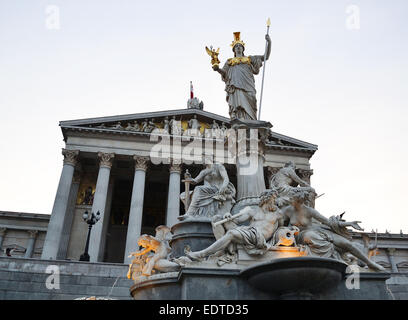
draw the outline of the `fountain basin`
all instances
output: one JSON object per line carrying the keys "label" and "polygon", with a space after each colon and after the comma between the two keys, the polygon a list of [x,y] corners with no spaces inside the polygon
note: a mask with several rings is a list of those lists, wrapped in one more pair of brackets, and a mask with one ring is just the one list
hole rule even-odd
{"label": "fountain basin", "polygon": [[282,298],[297,299],[312,298],[314,294],[318,294],[336,286],[340,283],[344,276],[347,265],[339,261],[332,259],[313,257],[295,257],[289,258],[277,259],[269,262],[258,264],[245,269],[241,272],[241,276],[245,278],[252,286],[264,292],[278,295]]}

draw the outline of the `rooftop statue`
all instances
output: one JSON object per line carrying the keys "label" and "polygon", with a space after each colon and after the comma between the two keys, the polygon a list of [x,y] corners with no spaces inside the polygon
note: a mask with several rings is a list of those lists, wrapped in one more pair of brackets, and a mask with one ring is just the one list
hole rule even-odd
{"label": "rooftop statue", "polygon": [[183,131],[183,129],[181,125],[181,120],[176,120],[174,114],[173,116],[169,121],[169,125],[171,132],[172,135],[182,135]]}
{"label": "rooftop statue", "polygon": [[212,59],[213,70],[221,74],[222,78],[226,85],[225,90],[227,94],[226,100],[229,106],[229,112],[231,119],[250,120],[257,120],[257,102],[254,75],[258,74],[262,66],[265,59],[269,59],[271,48],[271,39],[267,33],[265,37],[267,43],[266,50],[264,55],[244,56],[245,44],[240,38],[240,32],[234,32],[234,40],[231,45],[234,57],[227,60],[222,68],[219,67],[218,52],[214,50],[210,51],[206,48]]}
{"label": "rooftop statue", "polygon": [[201,126],[198,120],[196,115],[194,115],[188,122],[188,128],[185,134],[185,135],[190,136],[201,136],[200,130],[201,128]]}

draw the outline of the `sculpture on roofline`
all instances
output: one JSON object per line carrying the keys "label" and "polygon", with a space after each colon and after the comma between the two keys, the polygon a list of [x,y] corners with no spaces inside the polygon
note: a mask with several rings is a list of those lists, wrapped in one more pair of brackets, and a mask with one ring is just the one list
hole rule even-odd
{"label": "sculpture on roofline", "polygon": [[185,135],[190,136],[201,136],[200,129],[201,129],[201,125],[198,120],[196,115],[194,115],[188,122],[188,128],[186,132],[185,131]]}
{"label": "sculpture on roofline", "polygon": [[174,115],[173,116],[171,120],[170,118],[169,125],[171,132],[172,135],[182,135],[183,131],[183,129],[181,125],[181,121],[176,119]]}

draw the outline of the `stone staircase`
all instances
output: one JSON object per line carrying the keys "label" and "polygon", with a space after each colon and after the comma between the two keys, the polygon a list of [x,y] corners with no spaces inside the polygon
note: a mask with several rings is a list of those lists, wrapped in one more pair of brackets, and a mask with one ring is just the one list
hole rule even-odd
{"label": "stone staircase", "polygon": [[[103,298],[126,300],[132,299],[130,295],[129,289],[133,282],[125,277],[129,266],[122,264],[100,263],[91,263],[72,261],[29,259],[19,258],[0,257],[0,300],[70,300],[93,296]],[[53,279],[59,279],[59,289],[48,289],[46,285],[47,279],[49,283],[55,286],[57,282]],[[55,270],[60,271],[58,275]]]}

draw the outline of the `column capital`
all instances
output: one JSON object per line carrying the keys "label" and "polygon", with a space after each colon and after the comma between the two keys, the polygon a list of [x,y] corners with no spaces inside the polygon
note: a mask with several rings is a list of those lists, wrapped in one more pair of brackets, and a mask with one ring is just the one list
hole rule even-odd
{"label": "column capital", "polygon": [[7,230],[7,228],[5,227],[1,227],[0,230],[0,236],[2,236],[2,238],[5,234]]}
{"label": "column capital", "polygon": [[172,161],[170,164],[169,170],[170,174],[171,172],[175,172],[181,174],[182,166],[182,164],[180,162],[176,161]]}
{"label": "column capital", "polygon": [[105,167],[110,169],[112,167],[113,159],[115,155],[114,153],[110,153],[98,152],[98,157],[100,161],[100,167]]}
{"label": "column capital", "polygon": [[389,255],[392,256],[393,256],[396,250],[395,248],[388,248],[386,249]]}
{"label": "column capital", "polygon": [[135,162],[135,170],[140,170],[147,171],[147,170],[149,163],[149,158],[147,157],[140,156],[134,155],[133,158]]}
{"label": "column capital", "polygon": [[70,150],[62,148],[62,154],[64,157],[64,161],[63,159],[64,165],[66,164],[74,166],[77,164],[77,158],[79,154],[79,150]]}
{"label": "column capital", "polygon": [[29,238],[34,239],[36,238],[38,234],[38,230],[28,230]]}
{"label": "column capital", "polygon": [[310,178],[313,174],[313,170],[311,169],[297,169],[298,172],[302,179],[303,178]]}

